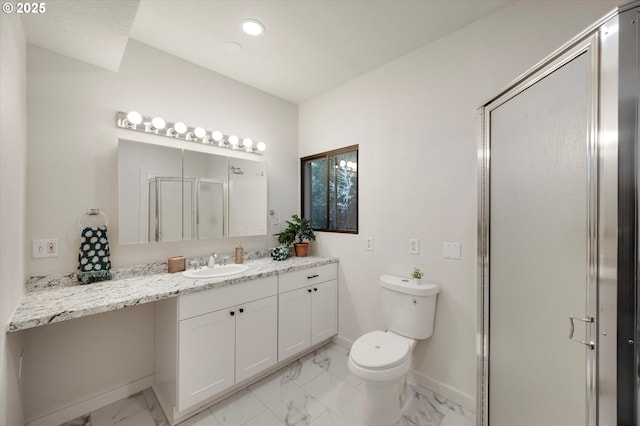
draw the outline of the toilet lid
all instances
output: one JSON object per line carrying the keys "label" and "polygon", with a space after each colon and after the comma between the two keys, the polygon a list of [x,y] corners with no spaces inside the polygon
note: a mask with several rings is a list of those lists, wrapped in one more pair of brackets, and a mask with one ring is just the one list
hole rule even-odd
{"label": "toilet lid", "polygon": [[412,340],[391,332],[375,331],[366,334],[357,339],[352,346],[350,353],[353,362],[364,368],[373,369],[380,369],[393,367],[405,361],[411,355],[411,346]]}

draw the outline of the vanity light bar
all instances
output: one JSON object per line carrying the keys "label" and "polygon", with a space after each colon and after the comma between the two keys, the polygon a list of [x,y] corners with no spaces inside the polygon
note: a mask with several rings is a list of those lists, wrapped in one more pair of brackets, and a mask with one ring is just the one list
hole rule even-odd
{"label": "vanity light bar", "polygon": [[213,131],[208,131],[201,127],[190,127],[182,122],[169,122],[160,117],[152,117],[144,116],[134,110],[127,113],[123,112],[118,112],[116,116],[117,120],[116,127],[127,129],[188,141],[248,152],[260,155],[266,150],[266,146],[264,142],[260,142],[254,143],[252,139],[247,137],[241,139],[235,135],[226,135],[217,130]]}

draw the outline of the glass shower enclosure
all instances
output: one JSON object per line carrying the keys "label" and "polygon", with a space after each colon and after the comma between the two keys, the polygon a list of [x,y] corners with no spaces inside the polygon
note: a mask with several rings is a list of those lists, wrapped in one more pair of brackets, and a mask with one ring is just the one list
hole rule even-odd
{"label": "glass shower enclosure", "polygon": [[540,425],[631,426],[640,424],[640,317],[639,312],[640,206],[640,1],[634,1],[611,12],[545,59],[480,108],[482,136],[478,154],[478,374],[477,417],[479,426],[536,426]]}

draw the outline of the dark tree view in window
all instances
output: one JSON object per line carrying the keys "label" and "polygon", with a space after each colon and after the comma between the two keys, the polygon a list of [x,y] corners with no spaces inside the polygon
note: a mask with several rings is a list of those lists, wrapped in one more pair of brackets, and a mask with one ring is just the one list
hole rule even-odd
{"label": "dark tree view in window", "polygon": [[311,201],[311,207],[308,216],[310,220],[312,228],[317,229],[328,229],[327,207],[328,203],[327,196],[327,159],[323,158],[316,160],[312,160],[308,163],[310,167],[311,179],[309,190]]}
{"label": "dark tree view in window", "polygon": [[303,216],[309,219],[314,230],[354,233],[358,233],[358,145],[307,157],[302,159],[302,184]]}

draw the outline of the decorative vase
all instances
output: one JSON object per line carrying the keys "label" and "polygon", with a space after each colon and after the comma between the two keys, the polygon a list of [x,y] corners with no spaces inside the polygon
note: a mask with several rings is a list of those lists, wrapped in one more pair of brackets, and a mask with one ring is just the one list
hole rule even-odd
{"label": "decorative vase", "polygon": [[277,261],[281,261],[286,259],[289,257],[290,253],[289,248],[284,246],[278,246],[273,248],[272,248],[270,253],[272,258]]}
{"label": "decorative vase", "polygon": [[294,245],[295,253],[297,257],[305,257],[308,255],[309,243],[295,243]]}

